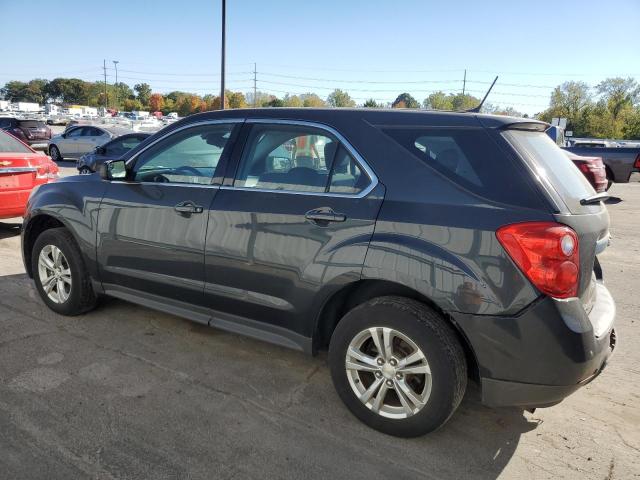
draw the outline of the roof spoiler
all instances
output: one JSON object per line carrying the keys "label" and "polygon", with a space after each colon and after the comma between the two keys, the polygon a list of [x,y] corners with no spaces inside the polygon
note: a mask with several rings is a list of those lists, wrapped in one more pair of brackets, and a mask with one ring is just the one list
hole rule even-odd
{"label": "roof spoiler", "polygon": [[544,122],[523,121],[521,122],[515,122],[503,125],[500,129],[507,130],[520,130],[527,131],[544,132],[548,129],[550,125]]}

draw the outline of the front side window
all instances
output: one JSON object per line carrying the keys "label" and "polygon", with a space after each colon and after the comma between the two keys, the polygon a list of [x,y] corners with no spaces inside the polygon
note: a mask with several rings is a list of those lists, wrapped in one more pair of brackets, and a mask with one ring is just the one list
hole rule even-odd
{"label": "front side window", "polygon": [[329,192],[347,194],[359,192],[368,185],[369,180],[355,161],[333,135],[319,128],[294,125],[269,125],[257,124],[252,126],[234,183],[236,187],[316,193],[324,193]]}
{"label": "front side window", "polygon": [[67,133],[67,137],[71,138],[75,137],[79,137],[83,135],[83,131],[84,129],[83,127],[79,127],[71,130]]}
{"label": "front side window", "polygon": [[222,124],[197,126],[176,132],[143,152],[138,156],[134,169],[134,180],[146,182],[160,182],[210,184],[218,164],[233,130],[233,124]]}

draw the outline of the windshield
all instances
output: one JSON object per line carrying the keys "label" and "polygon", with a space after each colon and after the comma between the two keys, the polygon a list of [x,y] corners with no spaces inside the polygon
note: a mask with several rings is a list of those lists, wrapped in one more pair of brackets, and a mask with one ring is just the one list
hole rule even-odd
{"label": "windshield", "polygon": [[0,153],[32,153],[32,151],[22,143],[10,135],[0,131]]}
{"label": "windshield", "polygon": [[571,212],[576,213],[581,210],[579,200],[592,196],[596,193],[586,178],[578,169],[564,152],[543,132],[517,130],[508,130],[503,134],[530,163],[537,174],[551,185],[562,198]]}

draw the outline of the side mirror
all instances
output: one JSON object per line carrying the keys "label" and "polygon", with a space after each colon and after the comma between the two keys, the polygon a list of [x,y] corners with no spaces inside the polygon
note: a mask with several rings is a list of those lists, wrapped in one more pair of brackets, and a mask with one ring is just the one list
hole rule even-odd
{"label": "side mirror", "polygon": [[98,146],[97,148],[96,146],[95,152],[98,154],[105,154],[106,152],[106,148],[103,146]]}
{"label": "side mirror", "polygon": [[63,138],[67,138],[67,133],[65,132],[66,133],[62,133],[61,136]]}
{"label": "side mirror", "polygon": [[127,175],[126,164],[124,160],[114,160],[103,163],[100,167],[100,177],[104,180],[111,181],[126,180]]}

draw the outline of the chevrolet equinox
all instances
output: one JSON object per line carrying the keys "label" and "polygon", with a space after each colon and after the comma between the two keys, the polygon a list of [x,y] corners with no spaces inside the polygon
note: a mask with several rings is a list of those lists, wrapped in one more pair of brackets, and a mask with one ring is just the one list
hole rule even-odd
{"label": "chevrolet equinox", "polygon": [[46,306],[63,316],[89,312],[103,294],[309,353],[328,348],[328,364],[337,393],[352,413],[369,426],[392,435],[410,437],[433,431],[448,421],[464,395],[469,377],[479,384],[483,403],[490,406],[544,407],[555,404],[600,374],[615,346],[615,306],[603,280],[597,256],[609,245],[609,217],[603,199],[544,132],[548,124],[527,119],[465,113],[342,109],[251,109],[202,113],[183,119],[148,138],[119,159],[104,164],[99,174],[69,177],[41,186],[31,195],[24,221],[22,247],[25,266]]}

